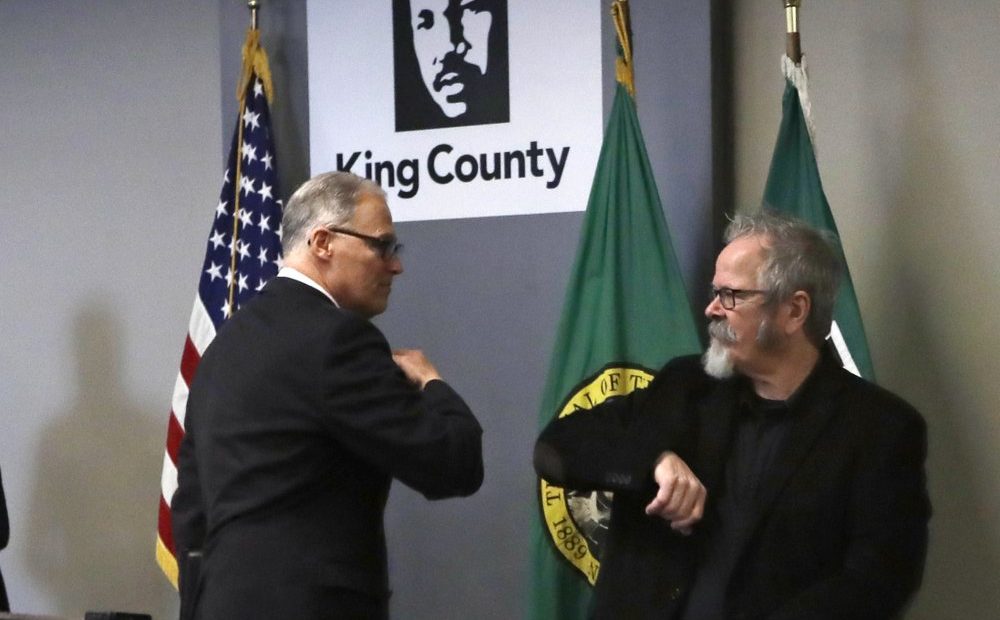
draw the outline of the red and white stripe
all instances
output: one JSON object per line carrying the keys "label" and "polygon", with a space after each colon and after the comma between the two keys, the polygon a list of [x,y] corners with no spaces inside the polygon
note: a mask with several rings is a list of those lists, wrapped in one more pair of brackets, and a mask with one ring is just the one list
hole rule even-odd
{"label": "red and white stripe", "polygon": [[200,297],[196,295],[190,319],[188,335],[185,341],[179,372],[175,384],[172,401],[172,407],[168,423],[167,437],[161,479],[156,557],[158,563],[173,585],[177,588],[178,572],[170,509],[170,503],[177,488],[177,467],[180,445],[184,435],[184,425],[189,389],[202,355],[215,336],[216,330]]}

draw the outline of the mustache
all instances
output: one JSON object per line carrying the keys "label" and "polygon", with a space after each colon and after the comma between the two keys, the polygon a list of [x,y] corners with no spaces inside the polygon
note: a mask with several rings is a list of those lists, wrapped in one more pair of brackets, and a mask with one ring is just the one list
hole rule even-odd
{"label": "mustache", "polygon": [[735,331],[726,319],[719,318],[711,321],[708,326],[708,333],[711,338],[724,344],[734,344],[738,341],[738,337]]}
{"label": "mustache", "polygon": [[[445,86],[445,82],[458,82],[467,83],[478,76],[480,73],[476,67],[454,52],[449,52],[443,57],[441,67],[434,79],[433,86],[436,91],[440,91]],[[444,76],[455,73],[458,77],[451,77],[446,80]]]}

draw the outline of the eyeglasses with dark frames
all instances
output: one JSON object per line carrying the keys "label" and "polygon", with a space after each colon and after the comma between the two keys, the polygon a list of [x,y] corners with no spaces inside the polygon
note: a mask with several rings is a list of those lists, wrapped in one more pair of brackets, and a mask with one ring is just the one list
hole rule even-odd
{"label": "eyeglasses with dark frames", "polygon": [[403,244],[399,242],[395,236],[377,237],[371,236],[348,229],[330,225],[324,227],[329,231],[354,237],[362,240],[384,260],[399,256],[403,248]]}
{"label": "eyeglasses with dark frames", "polygon": [[737,299],[744,299],[750,295],[759,294],[765,294],[769,291],[752,289],[734,289],[726,287],[719,288],[713,287],[710,288],[710,301],[718,297],[723,308],[727,310],[731,310],[735,308]]}

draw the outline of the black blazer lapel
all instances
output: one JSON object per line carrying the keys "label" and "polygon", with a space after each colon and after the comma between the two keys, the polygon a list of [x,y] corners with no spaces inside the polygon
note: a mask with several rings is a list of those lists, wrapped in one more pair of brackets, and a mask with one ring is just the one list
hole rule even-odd
{"label": "black blazer lapel", "polygon": [[729,455],[735,416],[738,409],[737,402],[740,385],[740,379],[731,379],[719,383],[707,397],[699,402],[697,414],[698,423],[697,444],[692,466],[693,470],[710,493],[709,499],[711,503],[713,493],[717,494],[721,488],[726,462]]}
{"label": "black blazer lapel", "polygon": [[838,374],[840,369],[829,366],[825,360],[820,362],[823,366],[810,379],[811,385],[805,385],[806,390],[801,395],[802,401],[794,405],[792,425],[770,471],[761,484],[752,527],[755,529],[793,475],[813,449],[818,440],[830,423],[836,412],[832,403],[836,402],[835,395],[842,387]]}

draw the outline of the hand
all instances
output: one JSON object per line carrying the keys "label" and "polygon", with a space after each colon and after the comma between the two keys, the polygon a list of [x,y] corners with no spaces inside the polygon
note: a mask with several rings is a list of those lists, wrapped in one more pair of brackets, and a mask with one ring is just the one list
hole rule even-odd
{"label": "hand", "polygon": [[702,519],[707,490],[682,459],[672,452],[665,452],[658,459],[654,469],[654,479],[659,487],[657,494],[645,509],[646,514],[659,516],[671,523],[671,528],[685,535],[690,535],[692,526]]}
{"label": "hand", "polygon": [[421,389],[430,381],[436,379],[442,379],[437,370],[433,365],[426,357],[422,351],[414,349],[397,349],[392,352],[393,360],[403,371],[407,378],[416,386]]}

